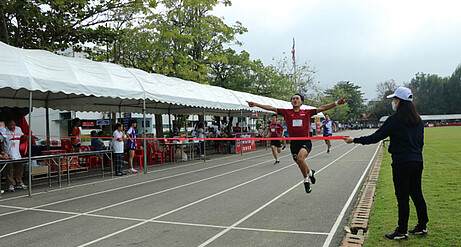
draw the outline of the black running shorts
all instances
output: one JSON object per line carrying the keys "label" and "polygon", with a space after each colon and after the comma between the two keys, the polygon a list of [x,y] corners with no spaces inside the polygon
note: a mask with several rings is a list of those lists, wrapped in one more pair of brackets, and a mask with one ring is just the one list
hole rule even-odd
{"label": "black running shorts", "polygon": [[310,153],[312,148],[312,144],[311,140],[292,140],[291,145],[290,143],[290,148],[294,161],[297,161],[297,158],[299,151],[303,148],[307,150],[308,154]]}
{"label": "black running shorts", "polygon": [[281,141],[279,140],[271,140],[271,146],[282,147]]}

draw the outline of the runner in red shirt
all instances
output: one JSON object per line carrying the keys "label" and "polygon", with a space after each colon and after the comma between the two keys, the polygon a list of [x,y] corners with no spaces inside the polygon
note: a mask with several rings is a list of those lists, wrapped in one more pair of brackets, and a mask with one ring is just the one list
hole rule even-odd
{"label": "runner in red shirt", "polygon": [[[269,105],[264,105],[253,102],[246,101],[250,107],[259,107],[263,109],[275,112],[283,116],[286,122],[288,132],[291,137],[309,137],[309,126],[311,117],[316,114],[330,109],[334,107],[345,103],[345,96],[336,102],[324,105],[316,109],[301,110],[300,108],[304,101],[304,98],[301,94],[297,93],[291,97],[291,103],[294,109],[278,109]],[[304,184],[306,193],[310,193],[312,190],[309,180],[309,178],[313,185],[316,181],[314,174],[315,174],[315,170],[309,168],[305,160],[312,148],[312,144],[310,140],[292,140],[290,147],[293,158],[296,162],[304,178]]]}
{"label": "runner in red shirt", "polygon": [[[284,129],[282,125],[278,122],[277,121],[277,114],[273,114],[271,118],[272,118],[272,122],[269,126],[269,132],[268,137],[280,137],[284,134]],[[274,165],[275,165],[281,162],[280,161],[277,156],[277,153],[280,153],[282,149],[282,145],[280,140],[271,140],[271,148],[275,161]],[[278,150],[276,152],[276,147],[277,149]]]}

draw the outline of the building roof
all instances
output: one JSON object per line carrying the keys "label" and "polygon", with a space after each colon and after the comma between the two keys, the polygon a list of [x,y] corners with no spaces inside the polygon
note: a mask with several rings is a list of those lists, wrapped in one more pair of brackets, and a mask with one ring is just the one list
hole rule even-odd
{"label": "building roof", "polygon": [[[421,119],[424,121],[430,121],[449,120],[461,120],[461,114],[447,114],[443,115],[421,115]],[[389,117],[387,116],[382,116],[379,121],[382,122],[383,122]]]}

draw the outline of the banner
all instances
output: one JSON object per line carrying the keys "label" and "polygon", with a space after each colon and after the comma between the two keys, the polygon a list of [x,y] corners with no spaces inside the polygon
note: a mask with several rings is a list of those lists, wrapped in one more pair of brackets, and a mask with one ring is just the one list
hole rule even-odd
{"label": "banner", "polygon": [[[246,152],[251,151],[256,149],[255,140],[237,140],[236,143],[236,153]],[[242,134],[238,133],[234,136],[237,138],[254,138],[254,133],[244,133]]]}

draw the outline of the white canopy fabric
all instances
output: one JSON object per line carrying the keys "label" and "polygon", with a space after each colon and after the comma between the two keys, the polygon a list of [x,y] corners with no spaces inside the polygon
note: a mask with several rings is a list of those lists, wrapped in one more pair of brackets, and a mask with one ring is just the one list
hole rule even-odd
{"label": "white canopy fabric", "polygon": [[[127,68],[114,64],[102,62],[96,62],[85,59],[66,57],[42,50],[29,50],[13,47],[0,42],[0,106],[6,106],[29,107],[29,92],[33,92],[33,107],[47,107],[61,110],[113,112],[142,112],[143,101],[146,100],[146,113],[197,114],[203,114],[205,108],[207,115],[240,115],[241,110],[244,116],[250,115],[252,111],[266,112],[258,107],[252,108],[248,107],[246,101],[252,101],[280,108],[292,108],[291,103],[266,97],[226,89],[219,87],[202,84],[157,74],[148,73],[138,69]],[[302,108],[312,108],[307,105]]]}

